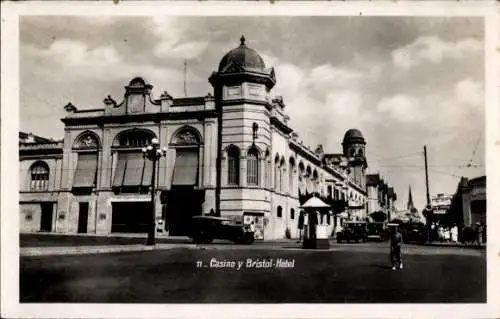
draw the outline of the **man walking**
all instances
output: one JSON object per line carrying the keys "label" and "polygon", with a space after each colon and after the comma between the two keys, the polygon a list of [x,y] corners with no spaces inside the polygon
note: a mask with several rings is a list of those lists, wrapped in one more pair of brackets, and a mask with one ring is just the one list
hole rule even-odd
{"label": "man walking", "polygon": [[403,264],[401,258],[402,235],[399,231],[398,227],[394,227],[393,231],[392,229],[391,239],[390,246],[391,244],[390,251],[390,256],[392,264],[392,270],[396,270],[396,267],[399,267],[399,269],[403,269]]}

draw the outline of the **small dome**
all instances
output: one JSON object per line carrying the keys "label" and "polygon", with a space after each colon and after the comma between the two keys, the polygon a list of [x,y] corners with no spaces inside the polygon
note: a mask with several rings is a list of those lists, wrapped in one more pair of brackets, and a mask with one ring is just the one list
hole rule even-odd
{"label": "small dome", "polygon": [[130,81],[129,86],[144,86],[146,85],[146,81],[141,77],[135,77]]}
{"label": "small dome", "polygon": [[263,59],[254,49],[248,48],[245,44],[245,38],[243,35],[240,40],[240,46],[228,52],[220,61],[218,71],[222,73],[231,68],[232,65],[241,68],[246,71],[263,72],[265,71],[265,64]]}
{"label": "small dome", "polygon": [[350,129],[345,133],[344,138],[344,142],[348,141],[350,142],[358,140],[360,141],[364,141],[364,138],[362,134],[359,130],[355,129]]}

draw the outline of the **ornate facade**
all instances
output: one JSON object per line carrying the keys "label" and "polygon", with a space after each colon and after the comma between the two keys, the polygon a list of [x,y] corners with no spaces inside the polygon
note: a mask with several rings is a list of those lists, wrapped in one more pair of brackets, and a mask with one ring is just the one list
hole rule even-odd
{"label": "ornate facade", "polygon": [[159,160],[157,169],[156,212],[158,232],[173,236],[188,234],[191,216],[213,213],[238,219],[246,223],[254,221],[260,239],[283,238],[286,233],[296,237],[301,203],[314,194],[330,203],[335,216],[323,221],[333,229],[341,212],[348,211],[348,218],[365,218],[367,205],[365,171],[367,167],[364,138],[358,130],[349,130],[344,137],[342,154],[325,153],[321,144],[314,150],[304,145],[291,127],[283,98],[270,96],[276,82],[274,68],[267,68],[259,53],[247,47],[243,36],[240,45],[225,55],[209,79],[214,91],[202,97],[174,98],[165,92],[158,99],[151,96],[152,85],[142,78],[133,78],[126,87],[123,100],[119,103],[109,96],[103,100],[104,108],[80,110],[70,103],[64,107],[68,114],[62,120],[65,125],[63,141],[20,138],[21,183],[20,188],[21,232],[47,231],[65,233],[99,233],[146,232],[151,210],[150,191],[153,163],[143,158],[141,149],[149,144],[153,138],[158,138],[162,147],[166,147],[166,157]]}

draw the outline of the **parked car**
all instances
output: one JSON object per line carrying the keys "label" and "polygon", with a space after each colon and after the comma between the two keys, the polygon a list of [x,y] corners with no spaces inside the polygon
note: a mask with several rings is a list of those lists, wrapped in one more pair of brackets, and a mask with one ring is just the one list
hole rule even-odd
{"label": "parked car", "polygon": [[337,233],[337,242],[340,243],[344,241],[347,242],[353,241],[356,242],[365,242],[367,233],[366,230],[366,223],[362,222],[346,221],[343,226],[343,229]]}
{"label": "parked car", "polygon": [[191,237],[194,243],[210,243],[215,239],[229,240],[238,244],[252,244],[254,241],[254,233],[248,225],[244,225],[231,219],[213,216],[194,216],[192,219],[190,239]]}
{"label": "parked car", "polygon": [[381,222],[371,222],[367,223],[367,231],[366,240],[369,241],[381,241],[386,240],[385,231],[386,226],[384,225],[387,223]]}
{"label": "parked car", "polygon": [[424,244],[427,238],[426,230],[424,225],[422,224],[407,224],[409,225],[405,225],[405,227],[402,231],[403,237],[403,241],[406,243],[413,243]]}

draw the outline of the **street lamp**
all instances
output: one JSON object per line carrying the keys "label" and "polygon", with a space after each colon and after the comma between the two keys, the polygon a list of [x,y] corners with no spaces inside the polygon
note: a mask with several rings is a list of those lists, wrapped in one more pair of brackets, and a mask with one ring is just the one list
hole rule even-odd
{"label": "street lamp", "polygon": [[156,167],[156,163],[161,157],[165,157],[167,150],[164,146],[161,150],[159,146],[159,141],[156,137],[151,140],[151,144],[146,147],[142,148],[143,157],[151,160],[153,164],[151,184],[151,204],[152,208],[150,225],[148,233],[147,241],[147,245],[155,245],[156,220],[155,203],[155,185]]}

